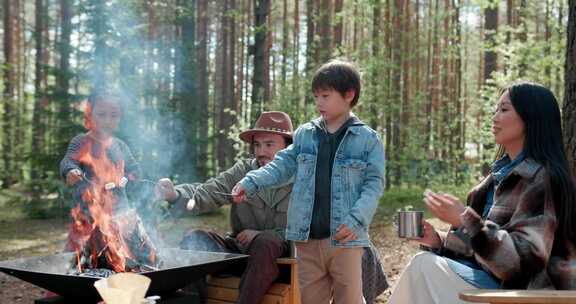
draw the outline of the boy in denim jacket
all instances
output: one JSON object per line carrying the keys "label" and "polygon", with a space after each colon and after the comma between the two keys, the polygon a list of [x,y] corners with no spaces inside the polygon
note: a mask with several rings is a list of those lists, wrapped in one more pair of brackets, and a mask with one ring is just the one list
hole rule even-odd
{"label": "boy in denim jacket", "polygon": [[359,73],[352,64],[341,61],[332,61],[323,65],[315,74],[312,84],[317,109],[322,116],[296,129],[293,145],[277,153],[273,161],[257,170],[251,171],[233,188],[234,201],[238,203],[263,188],[278,187],[294,179],[294,184],[289,206],[286,239],[295,241],[299,266],[299,280],[303,303],[324,304],[333,299],[335,303],[362,303],[362,273],[361,266],[363,247],[369,246],[368,229],[384,187],[384,152],[382,143],[377,133],[354,115],[351,110],[358,102],[361,86]]}

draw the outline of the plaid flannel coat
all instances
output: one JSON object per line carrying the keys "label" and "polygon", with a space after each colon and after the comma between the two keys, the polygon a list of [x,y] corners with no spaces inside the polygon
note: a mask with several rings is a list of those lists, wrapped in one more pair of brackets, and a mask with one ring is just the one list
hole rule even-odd
{"label": "plaid flannel coat", "polygon": [[572,289],[576,287],[574,280],[575,271],[573,250],[568,250],[563,241],[554,242],[557,223],[553,198],[546,185],[547,181],[546,168],[528,157],[517,165],[495,190],[494,203],[486,219],[482,219],[481,215],[485,205],[488,191],[494,182],[492,175],[486,178],[468,194],[468,207],[461,216],[462,224],[458,229],[451,228],[447,233],[441,233],[442,243],[442,254],[448,256],[474,257],[484,269],[501,279],[503,288],[528,289],[551,288]]}

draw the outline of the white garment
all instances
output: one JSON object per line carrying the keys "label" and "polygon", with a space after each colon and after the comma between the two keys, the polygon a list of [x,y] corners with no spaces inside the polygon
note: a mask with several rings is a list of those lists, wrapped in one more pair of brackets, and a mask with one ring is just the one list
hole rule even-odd
{"label": "white garment", "polygon": [[452,270],[444,258],[435,254],[428,252],[420,252],[413,257],[402,273],[388,301],[389,304],[461,304],[470,303],[459,299],[458,295],[461,291],[473,289],[478,289],[465,281]]}

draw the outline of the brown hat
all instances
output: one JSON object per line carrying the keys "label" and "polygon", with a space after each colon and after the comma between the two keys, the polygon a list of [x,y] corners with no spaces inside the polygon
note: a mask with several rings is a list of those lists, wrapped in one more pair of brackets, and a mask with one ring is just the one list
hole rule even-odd
{"label": "brown hat", "polygon": [[255,124],[254,128],[245,131],[239,134],[240,139],[248,143],[252,143],[253,137],[256,133],[271,133],[280,135],[287,138],[292,139],[293,126],[290,118],[287,113],[276,111],[272,111],[268,112],[263,112],[258,119]]}

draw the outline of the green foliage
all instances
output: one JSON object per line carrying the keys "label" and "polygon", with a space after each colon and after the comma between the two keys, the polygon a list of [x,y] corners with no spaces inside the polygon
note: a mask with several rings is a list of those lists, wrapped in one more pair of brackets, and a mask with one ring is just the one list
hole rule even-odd
{"label": "green foliage", "polygon": [[32,181],[23,188],[13,188],[19,194],[11,198],[5,206],[8,209],[18,209],[20,213],[31,219],[42,219],[58,217],[65,217],[69,214],[70,204],[66,202],[66,197],[71,197],[65,184],[50,174],[46,179],[40,179]]}
{"label": "green foliage", "polygon": [[[404,210],[409,207],[412,210],[424,210],[426,217],[430,217],[431,215],[423,202],[423,193],[426,188],[420,187],[393,187],[385,191],[384,195],[381,197],[378,209],[378,214],[382,217],[384,221],[390,221],[399,210]],[[472,187],[472,183],[466,183],[468,184],[455,185],[433,184],[427,188],[437,192],[454,194],[457,197],[465,204],[466,200],[466,196]]]}

